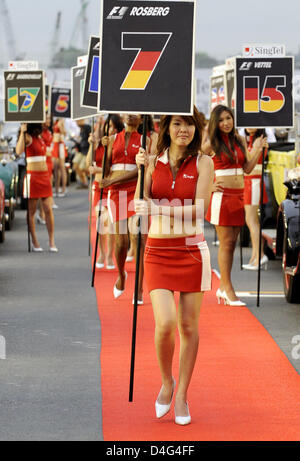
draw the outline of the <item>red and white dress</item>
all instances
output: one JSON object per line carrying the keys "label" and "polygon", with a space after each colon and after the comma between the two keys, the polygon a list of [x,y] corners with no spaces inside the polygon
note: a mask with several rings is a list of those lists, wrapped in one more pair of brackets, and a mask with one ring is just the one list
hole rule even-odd
{"label": "red and white dress", "polygon": [[[206,242],[202,233],[194,236],[175,238],[147,238],[144,261],[145,279],[149,292],[158,289],[163,289],[180,292],[197,293],[211,290],[211,272],[210,253]],[[152,177],[152,199],[160,204],[177,206],[190,205],[194,203],[198,178],[198,167],[199,157],[189,156],[180,167],[175,180],[173,178],[168,158],[168,150],[158,158]]]}
{"label": "red and white dress", "polygon": [[27,170],[27,174],[24,180],[24,191],[23,189],[24,198],[35,199],[52,197],[53,194],[48,169],[44,171],[34,171],[30,169],[31,165],[35,163],[42,162],[46,162],[46,145],[43,140],[41,136],[37,137],[32,137],[32,142],[26,149]]}
{"label": "red and white dress", "polygon": [[[64,142],[62,141],[58,142],[54,142],[53,145],[52,155],[54,158],[61,159],[65,159],[67,156],[67,150]],[[53,128],[53,133],[56,134],[61,134],[58,123],[57,121]]]}
{"label": "red and white dress", "polygon": [[[206,218],[211,224],[218,226],[234,226],[242,227],[245,223],[244,198],[244,188],[237,189],[231,188],[224,188],[223,192],[213,192]],[[240,175],[244,174],[243,167],[246,161],[245,155],[239,146],[235,143],[233,155],[234,163],[224,151],[219,156],[215,155],[213,158],[215,170],[215,177]],[[229,148],[228,138],[224,136],[224,140]]]}
{"label": "red and white dress", "polygon": [[[252,205],[259,206],[261,201],[261,188],[262,170],[263,154],[262,154],[256,166],[250,175],[245,175],[244,179],[245,181],[245,188],[244,205]],[[266,187],[264,183],[263,194],[263,204],[268,203],[268,197]],[[254,137],[250,136],[247,140],[248,149],[250,152],[253,146]]]}
{"label": "red and white dress", "polygon": [[[126,183],[110,186],[108,194],[108,209],[111,221],[114,223],[119,221],[126,220],[135,214],[134,207],[134,199],[137,183],[137,178]],[[125,148],[125,130],[124,130],[116,135],[112,151],[112,159],[111,172],[118,171],[133,171],[137,169],[136,161],[136,157],[142,144],[142,136],[137,132],[131,133],[130,139],[127,148]]]}

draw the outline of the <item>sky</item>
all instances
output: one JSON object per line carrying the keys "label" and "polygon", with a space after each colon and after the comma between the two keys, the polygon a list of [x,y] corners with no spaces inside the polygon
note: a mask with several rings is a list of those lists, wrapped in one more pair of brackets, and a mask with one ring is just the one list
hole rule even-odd
{"label": "sky", "polygon": [[[230,0],[221,1],[197,0],[196,35],[196,50],[206,52],[219,59],[238,54],[241,52],[243,44],[249,43],[280,44],[285,44],[287,51],[295,54],[299,51],[300,39],[299,27],[300,7],[300,0],[251,0],[247,9],[245,1]],[[41,61],[45,61],[50,52],[50,44],[53,38],[56,17],[58,11],[62,11],[62,37],[60,45],[68,47],[80,8],[80,0],[6,0],[10,15],[14,35],[18,51],[26,54],[26,59],[37,59]],[[99,35],[100,7],[101,0],[90,0],[88,10],[88,29],[90,35]],[[0,31],[0,62],[9,59],[3,24],[1,20]]]}

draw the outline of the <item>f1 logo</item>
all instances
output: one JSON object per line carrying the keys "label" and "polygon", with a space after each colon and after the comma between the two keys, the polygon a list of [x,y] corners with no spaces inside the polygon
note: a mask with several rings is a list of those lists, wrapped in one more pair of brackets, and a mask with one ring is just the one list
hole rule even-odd
{"label": "f1 logo", "polygon": [[128,7],[114,7],[108,16],[107,19],[123,19],[128,9]]}
{"label": "f1 logo", "polygon": [[239,70],[243,70],[248,71],[250,70],[253,64],[253,63],[249,61],[250,62],[244,62],[241,66]]}

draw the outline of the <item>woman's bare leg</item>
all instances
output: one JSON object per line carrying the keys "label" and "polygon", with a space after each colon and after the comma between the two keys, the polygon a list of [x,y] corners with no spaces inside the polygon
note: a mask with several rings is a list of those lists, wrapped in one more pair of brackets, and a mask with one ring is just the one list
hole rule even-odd
{"label": "woman's bare leg", "polygon": [[203,297],[203,293],[181,293],[178,314],[178,325],[180,336],[180,362],[178,386],[175,403],[175,411],[177,416],[188,416],[186,404],[187,402],[187,395],[188,389],[192,376],[198,352],[199,338],[199,318]]}
{"label": "woman's bare leg", "polygon": [[218,254],[218,259],[221,277],[220,284],[220,289],[225,291],[230,300],[234,301],[238,299],[235,292],[231,279],[231,272],[233,263],[234,253],[237,241],[240,231],[240,227],[222,226],[216,226],[217,233],[219,242],[220,242]]}
{"label": "woman's bare leg", "polygon": [[35,248],[39,248],[41,246],[40,245],[37,238],[35,224],[35,215],[37,208],[38,199],[29,199],[28,202],[28,215],[29,229],[32,241],[32,243]]}
{"label": "woman's bare leg", "polygon": [[[259,207],[255,205],[245,205],[246,222],[250,232],[252,245],[252,253],[250,261],[250,264],[257,266],[259,262],[259,248],[260,230],[260,226],[258,212]],[[263,255],[263,249],[262,251],[261,258]]]}
{"label": "woman's bare leg", "polygon": [[150,294],[154,313],[155,323],[155,345],[163,386],[158,398],[158,403],[163,404],[169,404],[171,399],[173,388],[173,380],[172,369],[175,346],[175,335],[177,324],[176,311],[176,307],[174,299],[174,294],[170,291],[160,289],[162,290],[153,290]]}
{"label": "woman's bare leg", "polygon": [[54,230],[55,226],[54,220],[54,216],[52,208],[52,202],[51,197],[47,198],[42,200],[42,201],[45,214],[47,230],[48,230],[49,240],[49,246],[53,248],[55,248]]}

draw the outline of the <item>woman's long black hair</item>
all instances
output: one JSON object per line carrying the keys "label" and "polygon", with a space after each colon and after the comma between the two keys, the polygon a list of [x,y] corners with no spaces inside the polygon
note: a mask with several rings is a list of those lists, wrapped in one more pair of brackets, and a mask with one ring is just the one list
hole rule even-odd
{"label": "woman's long black hair", "polygon": [[37,137],[41,135],[43,130],[43,128],[42,124],[38,123],[31,123],[27,124],[27,134],[33,137]]}
{"label": "woman's long black hair", "polygon": [[[245,147],[243,143],[242,139],[237,132],[235,128],[234,118],[234,114],[232,110],[228,107],[223,105],[218,105],[212,111],[209,123],[208,130],[211,145],[214,152],[219,157],[221,153],[225,153],[229,158],[233,164],[235,160],[234,156],[235,146],[236,144],[246,156]],[[229,147],[225,142],[223,138],[222,134],[219,128],[220,119],[222,112],[227,112],[231,116],[233,120],[233,129],[228,135]]]}

